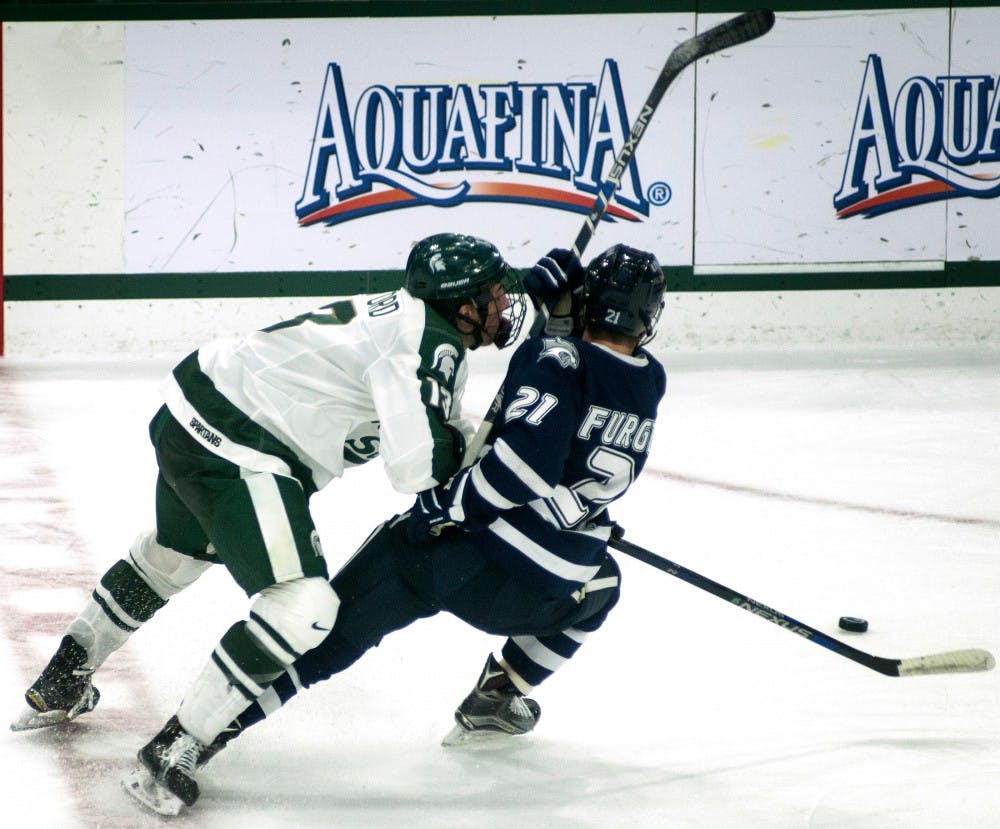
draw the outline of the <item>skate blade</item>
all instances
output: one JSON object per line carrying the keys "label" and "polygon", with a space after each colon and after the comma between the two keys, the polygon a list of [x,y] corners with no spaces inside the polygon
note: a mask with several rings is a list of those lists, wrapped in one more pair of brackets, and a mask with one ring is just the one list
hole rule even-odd
{"label": "skate blade", "polygon": [[456,723],[440,743],[444,747],[459,747],[475,749],[487,749],[508,747],[519,742],[516,738],[524,735],[518,734],[511,734],[503,731],[484,729],[469,730]]}
{"label": "skate blade", "polygon": [[184,804],[181,800],[164,787],[157,783],[147,769],[139,764],[122,778],[122,786],[129,795],[151,810],[163,816],[175,816],[179,814]]}
{"label": "skate blade", "polygon": [[70,718],[66,710],[57,710],[46,712],[40,712],[29,706],[25,706],[22,712],[10,725],[10,730],[15,732],[45,728],[68,722]]}

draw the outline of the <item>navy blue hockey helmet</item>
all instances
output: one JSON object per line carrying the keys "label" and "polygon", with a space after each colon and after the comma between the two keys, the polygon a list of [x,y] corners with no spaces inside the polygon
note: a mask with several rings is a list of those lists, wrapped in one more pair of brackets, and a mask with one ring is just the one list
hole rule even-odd
{"label": "navy blue hockey helmet", "polygon": [[596,257],[589,265],[584,277],[581,307],[581,321],[588,326],[639,338],[639,346],[647,343],[653,338],[664,303],[663,298],[665,283],[661,267],[654,255],[618,243]]}
{"label": "navy blue hockey helmet", "polygon": [[507,298],[507,308],[502,311],[502,328],[493,341],[499,349],[513,342],[519,334],[526,312],[520,275],[510,267],[493,243],[473,236],[453,233],[440,233],[422,239],[411,250],[406,267],[405,288],[413,296],[421,299],[451,321],[463,319],[482,335],[484,330],[480,322],[458,312],[463,304],[473,304],[481,319],[485,319],[496,299],[494,286],[499,284]]}

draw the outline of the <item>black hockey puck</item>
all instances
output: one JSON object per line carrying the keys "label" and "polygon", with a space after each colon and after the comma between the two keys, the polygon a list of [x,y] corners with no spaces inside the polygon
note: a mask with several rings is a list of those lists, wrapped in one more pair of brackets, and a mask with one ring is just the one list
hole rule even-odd
{"label": "black hockey puck", "polygon": [[839,620],[839,627],[845,631],[858,632],[864,632],[868,630],[869,622],[865,619],[856,617],[842,616]]}

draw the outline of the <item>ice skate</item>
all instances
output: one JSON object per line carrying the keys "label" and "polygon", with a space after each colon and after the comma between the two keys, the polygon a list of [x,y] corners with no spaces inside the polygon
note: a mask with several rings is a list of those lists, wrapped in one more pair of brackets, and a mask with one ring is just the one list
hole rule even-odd
{"label": "ice skate", "polygon": [[211,744],[204,745],[198,755],[196,762],[196,770],[200,770],[233,739],[239,736],[243,729],[238,720],[235,720],[220,733]]}
{"label": "ice skate", "polygon": [[83,668],[87,660],[86,650],[68,635],[63,638],[57,651],[40,675],[24,695],[28,706],[10,726],[14,732],[54,726],[71,720],[94,709],[100,698],[99,690],[93,686],[91,679],[93,670]]}
{"label": "ice skate", "polygon": [[208,747],[185,731],[175,715],[167,723],[160,733],[138,752],[139,765],[123,778],[122,783],[126,791],[141,803],[160,815],[171,816],[178,815],[183,807],[194,805],[199,795],[199,788],[194,776],[200,755]]}
{"label": "ice skate", "polygon": [[540,716],[540,707],[537,702],[522,695],[516,688],[500,664],[490,655],[476,686],[455,711],[456,724],[441,743],[447,747],[471,743],[478,743],[504,737],[526,734],[534,728]]}

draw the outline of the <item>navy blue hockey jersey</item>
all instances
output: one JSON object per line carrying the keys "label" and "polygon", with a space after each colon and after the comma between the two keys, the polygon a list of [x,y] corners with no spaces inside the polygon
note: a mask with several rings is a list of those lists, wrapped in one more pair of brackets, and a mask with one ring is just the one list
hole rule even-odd
{"label": "navy blue hockey jersey", "polygon": [[548,338],[528,339],[513,354],[503,388],[503,406],[490,437],[491,448],[468,472],[454,480],[453,508],[469,530],[476,532],[485,553],[498,565],[551,595],[570,594],[593,577],[603,558],[611,529],[604,509],[625,493],[645,465],[659,404],[667,381],[661,364],[643,349],[631,357],[575,338]]}

